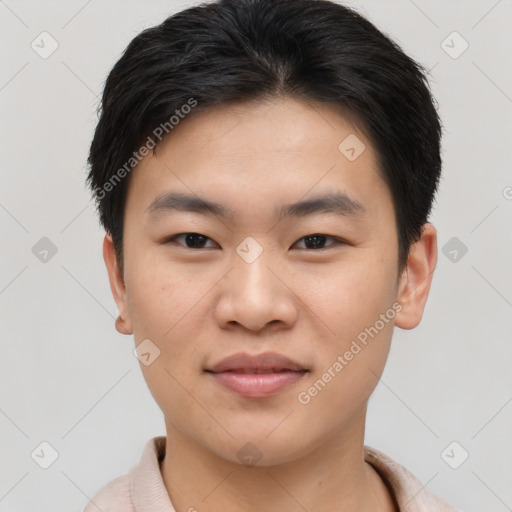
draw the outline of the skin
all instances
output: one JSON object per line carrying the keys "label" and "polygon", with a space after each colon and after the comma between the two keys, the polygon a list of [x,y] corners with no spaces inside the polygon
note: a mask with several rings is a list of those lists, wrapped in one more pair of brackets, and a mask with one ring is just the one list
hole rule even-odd
{"label": "skin", "polygon": [[[110,235],[104,237],[104,256],[113,295],[119,310],[118,332],[134,335],[136,345],[149,338],[160,350],[160,356],[142,370],[146,383],[165,417],[168,450],[161,466],[163,480],[176,511],[223,511],[395,511],[397,506],[380,477],[364,460],[363,449],[367,403],[384,369],[394,326],[410,330],[420,323],[437,259],[436,230],[426,223],[421,239],[412,245],[406,267],[399,273],[396,220],[390,192],[379,172],[373,147],[349,115],[324,104],[288,98],[270,100],[218,106],[188,116],[131,173],[124,220],[124,275],[119,271]],[[244,398],[215,383],[203,370],[231,354],[242,352],[255,353],[277,351],[309,369],[299,382],[265,399]],[[361,203],[365,210],[360,215],[319,214],[301,218],[277,219],[274,211],[282,205],[336,189]],[[297,400],[298,393],[309,389],[362,332],[395,304],[401,304],[401,311],[305,406]],[[231,220],[187,212],[166,212],[152,218],[146,211],[153,199],[168,189],[219,202],[236,212]],[[355,134],[367,147],[355,161],[349,161],[337,148],[349,134]],[[248,235],[258,241],[263,253],[249,264],[235,250]],[[249,441],[263,454],[255,466],[245,466],[236,454]],[[184,237],[165,243],[166,238],[183,233],[197,233],[208,237],[199,248],[190,248]],[[306,243],[304,237],[314,234],[329,235],[318,248]]]}

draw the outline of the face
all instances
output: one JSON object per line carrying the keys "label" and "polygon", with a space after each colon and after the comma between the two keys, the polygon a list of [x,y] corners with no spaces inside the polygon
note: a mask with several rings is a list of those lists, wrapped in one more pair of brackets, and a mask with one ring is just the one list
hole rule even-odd
{"label": "face", "polygon": [[[397,274],[398,244],[392,197],[377,168],[376,155],[369,140],[348,117],[324,104],[288,99],[214,107],[184,119],[163,142],[133,170],[126,202],[124,229],[124,277],[118,272],[110,239],[106,237],[104,249],[112,289],[123,320],[123,332],[133,333],[136,345],[143,344],[147,364],[140,365],[151,392],[165,416],[167,429],[177,432],[227,461],[240,462],[239,450],[251,441],[263,456],[260,466],[290,462],[332,442],[362,433],[367,402],[383,370],[387,358],[394,324],[401,321],[406,329],[418,322],[426,294],[412,301],[404,296],[422,279],[418,267],[425,271],[433,263],[432,248],[417,252],[419,265],[409,267],[409,276]],[[242,353],[252,356],[268,352],[280,354],[307,371],[282,373],[284,387],[275,388],[276,372],[258,392],[254,387],[255,375],[246,391],[234,391],[222,382],[249,382],[242,377],[231,380],[206,371],[230,355]],[[178,195],[190,197],[191,201],[177,201]]]}

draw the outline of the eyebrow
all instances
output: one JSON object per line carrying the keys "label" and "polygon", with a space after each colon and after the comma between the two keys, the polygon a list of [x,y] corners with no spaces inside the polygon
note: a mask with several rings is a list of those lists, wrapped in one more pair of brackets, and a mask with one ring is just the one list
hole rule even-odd
{"label": "eyebrow", "polygon": [[[283,205],[278,212],[280,219],[291,217],[302,217],[325,213],[334,213],[341,216],[358,215],[366,212],[364,206],[358,201],[341,192],[321,195],[294,203]],[[153,218],[165,213],[177,212],[188,212],[221,217],[232,221],[235,212],[222,204],[199,197],[176,192],[166,192],[156,197],[146,210],[147,214]]]}

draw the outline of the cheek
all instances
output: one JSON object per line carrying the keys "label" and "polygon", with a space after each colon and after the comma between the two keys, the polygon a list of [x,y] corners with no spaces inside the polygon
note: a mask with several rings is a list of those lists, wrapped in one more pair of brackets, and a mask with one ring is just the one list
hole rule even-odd
{"label": "cheek", "polygon": [[175,333],[175,326],[190,322],[190,318],[194,316],[194,310],[199,298],[207,292],[207,287],[205,281],[198,278],[197,273],[191,274],[183,271],[179,266],[171,266],[162,258],[151,258],[151,253],[147,254],[138,260],[134,258],[133,263],[129,269],[131,278],[127,287],[130,311],[134,326],[134,337],[137,342],[152,336],[164,342]]}
{"label": "cheek", "polygon": [[190,390],[194,388],[195,368],[200,372],[201,360],[198,354],[201,335],[205,324],[204,299],[211,287],[209,280],[196,270],[191,272],[178,265],[169,265],[165,258],[151,257],[149,250],[137,265],[133,264],[131,270],[131,279],[127,287],[130,311],[132,318],[135,343],[137,345],[148,339],[156,345],[157,358],[148,366],[140,364],[145,379],[157,402],[161,404],[166,395],[175,396],[181,395],[183,391],[178,382]]}
{"label": "cheek", "polygon": [[393,268],[394,262],[389,262],[372,258],[361,258],[357,263],[336,268],[330,273],[329,278],[325,279],[321,287],[317,286],[314,292],[309,294],[310,300],[317,304],[316,308],[325,318],[329,326],[336,334],[338,338],[344,340],[356,336],[361,330],[374,324],[376,320],[392,306],[395,295],[394,291],[395,287]]}
{"label": "cheek", "polygon": [[[397,308],[394,290],[395,285],[394,260],[374,257],[368,259],[361,257],[359,263],[346,268],[339,267],[338,271],[333,273],[323,288],[323,293],[317,292],[312,299],[317,301],[316,309],[322,319],[335,334],[319,342],[323,345],[322,356],[318,366],[318,373],[323,374],[329,372],[336,375],[328,386],[332,390],[336,389],[336,393],[331,398],[337,402],[342,403],[349,398],[346,394],[348,391],[362,399],[370,394],[382,373],[389,351]],[[325,380],[329,380],[329,375],[325,375]]]}
{"label": "cheek", "polygon": [[163,261],[158,263],[153,259],[150,265],[147,259],[132,270],[128,291],[130,312],[132,316],[135,345],[139,345],[149,339],[157,348],[152,348],[159,355],[148,365],[140,363],[141,371],[155,402],[178,422],[187,423],[186,408],[184,404],[193,407],[188,403],[197,383],[194,368],[200,369],[197,341],[204,317],[200,310],[200,297],[206,294],[208,287],[203,280],[172,268]]}
{"label": "cheek", "polygon": [[392,288],[388,280],[366,274],[369,279],[362,281],[364,273],[356,275],[352,274],[344,276],[328,289],[331,299],[326,302],[322,318],[336,334],[316,341],[321,347],[314,371],[306,386],[300,389],[304,393],[298,398],[299,403],[308,405],[304,413],[314,418],[324,414],[331,418],[326,422],[331,425],[334,433],[340,422],[347,421],[359,413],[375,388],[384,369],[389,352],[396,311],[393,300]]}

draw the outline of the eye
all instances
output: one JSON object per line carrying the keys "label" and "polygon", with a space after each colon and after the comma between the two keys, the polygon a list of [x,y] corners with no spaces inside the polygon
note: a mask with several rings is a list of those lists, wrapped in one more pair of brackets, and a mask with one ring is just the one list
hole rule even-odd
{"label": "eye", "polygon": [[[342,239],[335,237],[327,235],[319,234],[312,234],[304,237],[300,239],[297,243],[304,241],[306,246],[305,249],[322,249],[327,248],[333,245],[346,243]],[[334,240],[335,243],[328,246],[324,248],[324,244],[326,239]]]}
{"label": "eye", "polygon": [[[345,241],[337,237],[320,234],[312,234],[301,238],[295,245],[303,241],[304,241],[305,246],[300,249],[313,250],[325,249],[338,244],[346,244]],[[205,248],[205,242],[210,241],[216,244],[213,240],[206,236],[198,233],[181,233],[165,239],[163,243],[177,242],[179,245],[183,245],[187,248],[194,249],[201,249]],[[325,246],[325,241],[328,239],[335,241],[329,245]],[[184,244],[177,241],[181,239],[184,239]]]}
{"label": "eye", "polygon": [[200,249],[204,248],[204,245],[207,240],[214,241],[204,235],[196,233],[181,233],[166,239],[164,242],[165,243],[173,242],[184,237],[185,243],[186,248],[196,249]]}

